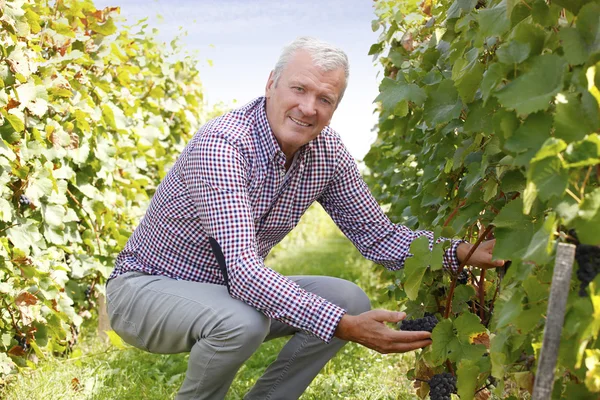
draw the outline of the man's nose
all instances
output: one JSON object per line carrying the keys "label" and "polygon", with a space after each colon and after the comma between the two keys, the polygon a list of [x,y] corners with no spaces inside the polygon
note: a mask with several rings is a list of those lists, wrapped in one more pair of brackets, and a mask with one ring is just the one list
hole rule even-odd
{"label": "man's nose", "polygon": [[310,96],[305,96],[299,105],[300,110],[304,116],[314,116],[316,113],[316,100],[314,97]]}

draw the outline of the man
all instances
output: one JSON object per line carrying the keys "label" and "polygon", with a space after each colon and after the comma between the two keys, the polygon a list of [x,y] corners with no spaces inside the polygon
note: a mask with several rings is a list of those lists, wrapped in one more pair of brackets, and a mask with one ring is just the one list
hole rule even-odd
{"label": "man", "polygon": [[[269,250],[291,230],[311,203],[317,200],[364,256],[394,270],[402,267],[412,239],[425,234],[433,241],[431,232],[415,232],[390,222],[370,194],[354,162],[338,136],[328,125],[342,98],[348,79],[348,61],[343,51],[313,38],[300,38],[286,47],[268,79],[265,96],[206,124],[194,136],[155,193],[148,210],[119,257],[107,287],[108,310],[113,329],[129,344],[156,353],[190,352],[188,370],[177,399],[223,399],[238,369],[263,341],[282,336],[293,336],[246,397],[250,399],[297,399],[321,369],[347,341],[353,341],[383,353],[410,351],[430,345],[430,332],[403,332],[388,328],[385,323],[403,320],[405,313],[371,309],[366,294],[353,283],[336,278],[317,276],[285,277],[263,265]],[[456,268],[471,246],[461,241],[453,241],[444,258],[446,268]],[[474,266],[491,267],[503,263],[490,261],[493,242],[486,242],[470,257]]]}

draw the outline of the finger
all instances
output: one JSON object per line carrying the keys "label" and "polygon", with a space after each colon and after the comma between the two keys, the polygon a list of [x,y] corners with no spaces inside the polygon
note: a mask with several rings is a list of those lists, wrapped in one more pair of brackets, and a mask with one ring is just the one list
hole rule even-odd
{"label": "finger", "polygon": [[386,310],[377,309],[375,310],[368,311],[370,317],[379,322],[398,322],[402,320],[406,317],[406,313],[402,312],[398,312]]}
{"label": "finger", "polygon": [[425,331],[404,331],[398,330],[400,331],[393,331],[394,334],[392,340],[398,342],[407,343],[419,341],[426,339],[431,339],[431,332]]}
{"label": "finger", "polygon": [[422,348],[423,348],[432,344],[432,340],[422,340],[415,342],[398,344],[394,349],[398,351],[393,351],[395,352],[402,353],[415,350]]}

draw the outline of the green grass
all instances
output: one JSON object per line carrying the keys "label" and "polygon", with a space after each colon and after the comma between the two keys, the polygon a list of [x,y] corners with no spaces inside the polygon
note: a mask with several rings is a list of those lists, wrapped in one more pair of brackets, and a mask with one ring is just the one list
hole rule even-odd
{"label": "green grass", "polygon": [[[58,358],[43,360],[36,369],[23,372],[15,377],[6,389],[0,391],[0,398],[8,400],[41,399],[138,399],[161,400],[173,398],[184,378],[188,354],[162,355],[152,354],[129,347],[107,346],[94,336],[92,329],[80,343],[71,358]],[[373,307],[393,309],[393,304],[381,295],[385,283],[377,272],[382,270],[364,259],[346,238],[337,232],[333,224],[320,208],[312,208],[292,235],[279,245],[268,258],[267,265],[286,275],[331,275],[354,281],[371,296]],[[315,379],[301,398],[303,400],[342,399],[416,399],[412,383],[404,377],[413,359],[413,354],[383,355],[349,342]],[[227,396],[227,400],[241,399],[275,357],[287,339],[281,338],[266,343],[242,366]]]}

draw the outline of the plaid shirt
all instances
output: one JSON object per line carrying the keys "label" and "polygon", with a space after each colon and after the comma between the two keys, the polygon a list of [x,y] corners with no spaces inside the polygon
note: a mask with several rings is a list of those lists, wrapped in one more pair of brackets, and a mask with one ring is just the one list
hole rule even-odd
{"label": "plaid shirt", "polygon": [[[226,261],[231,296],[241,300],[272,318],[313,334],[326,342],[330,341],[345,310],[303,289],[285,277],[264,265],[264,260],[270,250],[294,228],[305,211],[314,201],[318,201],[337,225],[365,257],[392,270],[401,268],[409,252],[409,244],[418,236],[425,235],[433,242],[433,233],[425,231],[414,232],[403,226],[393,224],[382,211],[361,177],[355,162],[334,130],[327,126],[318,137],[300,149],[297,158],[286,175],[285,158],[268,124],[265,108],[265,99],[261,97],[204,125],[192,139],[157,189],[145,215],[118,257],[111,278],[129,271],[137,271],[179,279],[225,285],[224,280],[208,240],[211,236],[220,244]],[[460,241],[454,241],[444,257],[445,267],[457,268],[456,248]]]}

